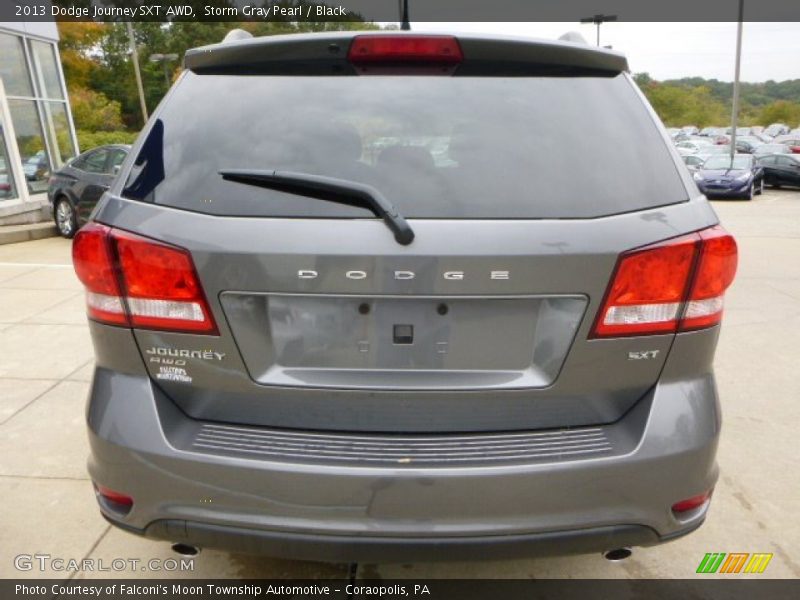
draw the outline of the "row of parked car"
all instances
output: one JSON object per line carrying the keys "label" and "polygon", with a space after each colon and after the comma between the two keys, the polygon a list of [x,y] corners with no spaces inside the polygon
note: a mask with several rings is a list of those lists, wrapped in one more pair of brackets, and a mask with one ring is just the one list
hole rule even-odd
{"label": "row of parked car", "polygon": [[[716,143],[730,143],[733,127],[707,127],[700,129],[692,125],[688,125],[681,128],[668,128],[667,131],[676,142],[683,141],[695,137],[712,140]],[[800,135],[800,125],[793,129],[788,125],[781,123],[774,123],[768,126],[759,126],[737,127],[736,132],[737,138],[745,136],[755,138],[763,143],[769,143],[780,137],[795,137]]]}
{"label": "row of parked car", "polygon": [[[736,151],[741,153],[761,155],[785,153],[800,153],[800,126],[792,130],[785,124],[774,124],[767,127],[741,127],[736,129]],[[672,128],[668,130],[678,150],[682,155],[697,154],[710,154],[715,152],[710,147],[722,145],[729,146],[732,139],[732,129],[708,127],[698,131],[695,126],[686,126],[680,129]]]}
{"label": "row of parked car", "polygon": [[667,129],[676,147],[693,176],[700,190],[709,197],[727,197],[751,199],[762,192],[765,185],[777,187],[786,186],[800,186],[800,127],[793,129],[784,124],[776,123],[766,127],[742,127],[736,129],[735,154],[731,159],[732,128],[707,127],[701,130],[694,126]]}

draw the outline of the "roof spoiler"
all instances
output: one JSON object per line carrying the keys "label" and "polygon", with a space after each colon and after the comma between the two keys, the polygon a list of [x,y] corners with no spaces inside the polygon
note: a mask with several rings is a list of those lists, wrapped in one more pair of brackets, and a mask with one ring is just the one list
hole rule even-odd
{"label": "roof spoiler", "polygon": [[[357,32],[329,32],[253,37],[243,30],[233,30],[225,37],[225,42],[188,50],[184,58],[184,67],[197,73],[243,73],[286,74],[297,73],[320,74],[357,74],[347,59],[348,49],[354,37],[365,34]],[[492,36],[473,34],[456,34],[465,59],[456,74],[499,74],[509,72],[520,74],[577,73],[611,76],[629,70],[624,54],[610,50],[591,46],[577,33],[556,41],[506,36]],[[403,31],[400,35],[427,35]],[[383,35],[379,32],[369,32],[370,36]],[[386,34],[396,36],[400,33],[392,31]]]}

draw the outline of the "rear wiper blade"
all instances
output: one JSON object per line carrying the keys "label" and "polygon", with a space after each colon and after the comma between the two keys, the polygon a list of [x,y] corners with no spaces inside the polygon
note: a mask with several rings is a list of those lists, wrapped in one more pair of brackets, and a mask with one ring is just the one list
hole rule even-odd
{"label": "rear wiper blade", "polygon": [[377,216],[381,218],[392,231],[397,242],[403,245],[408,245],[413,241],[415,234],[405,219],[399,214],[394,206],[375,188],[366,184],[330,177],[297,172],[265,170],[230,169],[218,171],[225,180],[301,195],[308,197],[369,209]]}

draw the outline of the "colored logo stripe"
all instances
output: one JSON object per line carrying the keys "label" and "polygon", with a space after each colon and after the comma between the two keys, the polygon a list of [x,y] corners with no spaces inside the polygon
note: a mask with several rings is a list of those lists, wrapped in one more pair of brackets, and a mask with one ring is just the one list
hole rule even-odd
{"label": "colored logo stripe", "polygon": [[752,573],[763,573],[774,555],[771,553],[756,553],[752,554],[746,553],[706,553],[697,568],[696,573],[713,574],[718,572],[725,574]]}
{"label": "colored logo stripe", "polygon": [[716,573],[726,554],[724,553],[707,553],[704,557],[697,569],[696,573]]}
{"label": "colored logo stripe", "polygon": [[749,555],[748,553],[730,553],[725,561],[722,565],[720,571],[722,573],[739,573],[744,566]]}
{"label": "colored logo stripe", "polygon": [[757,554],[752,554],[750,560],[744,570],[745,573],[763,573],[773,556],[773,553],[755,553]]}

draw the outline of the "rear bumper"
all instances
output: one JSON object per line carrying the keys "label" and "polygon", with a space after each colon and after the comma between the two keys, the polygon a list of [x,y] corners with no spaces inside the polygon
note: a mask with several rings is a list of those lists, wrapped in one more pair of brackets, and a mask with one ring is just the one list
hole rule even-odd
{"label": "rear bumper", "polygon": [[304,534],[225,526],[179,520],[164,520],[154,522],[144,531],[127,528],[106,517],[111,523],[136,534],[159,540],[188,543],[200,547],[218,547],[241,553],[276,556],[292,559],[338,562],[344,560],[358,562],[382,562],[463,560],[494,559],[588,553],[600,550],[639,546],[649,546],[668,541],[689,533],[701,525],[702,520],[670,537],[661,537],[650,527],[635,525],[622,525],[563,531],[525,534],[469,537],[440,537],[398,538],[359,536]]}
{"label": "rear bumper", "polygon": [[718,476],[715,458],[720,421],[714,378],[708,373],[686,380],[679,335],[672,350],[677,362],[674,381],[668,365],[658,385],[617,423],[605,427],[619,427],[615,438],[620,452],[582,458],[547,457],[528,462],[432,466],[359,464],[357,460],[328,464],[205,452],[187,445],[181,438],[191,421],[142,374],[126,374],[98,367],[89,398],[90,475],[95,482],[134,497],[134,508],[124,517],[101,502],[101,510],[112,523],[131,532],[176,542],[286,557],[338,561],[396,561],[548,555],[600,551],[626,546],[657,544],[692,531],[704,521],[708,504],[678,520],[669,509],[673,503],[712,489]]}

